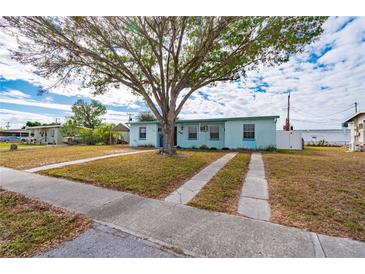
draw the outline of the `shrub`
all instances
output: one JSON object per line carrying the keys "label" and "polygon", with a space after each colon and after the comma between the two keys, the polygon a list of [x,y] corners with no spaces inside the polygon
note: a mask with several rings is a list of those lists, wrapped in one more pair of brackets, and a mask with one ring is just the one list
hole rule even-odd
{"label": "shrub", "polygon": [[217,148],[215,147],[211,147],[210,150],[217,150]]}
{"label": "shrub", "polygon": [[113,128],[116,126],[113,124],[102,124],[100,127],[96,128],[93,132],[94,139],[95,139],[97,143],[108,144],[113,144],[115,139]]}
{"label": "shrub", "polygon": [[223,147],[222,150],[229,150],[229,148],[227,147]]}
{"label": "shrub", "polygon": [[80,136],[82,140],[83,143],[89,145],[93,145],[97,143],[97,141],[95,137],[92,129],[85,128],[81,128],[80,131]]}
{"label": "shrub", "polygon": [[210,148],[206,145],[202,145],[201,144],[200,149],[205,150]]}
{"label": "shrub", "polygon": [[151,148],[155,146],[151,144],[144,144],[142,145],[138,145],[138,147],[145,148]]}
{"label": "shrub", "polygon": [[277,150],[275,146],[268,146],[263,150],[271,152],[269,151],[273,152],[271,151],[276,151]]}

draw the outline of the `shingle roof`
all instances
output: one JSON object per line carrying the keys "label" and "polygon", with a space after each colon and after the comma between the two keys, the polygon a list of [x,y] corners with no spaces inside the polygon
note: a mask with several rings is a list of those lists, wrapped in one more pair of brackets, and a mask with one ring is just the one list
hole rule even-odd
{"label": "shingle roof", "polygon": [[115,126],[113,130],[116,131],[125,131],[129,132],[129,128],[123,124],[121,123],[120,123],[116,126]]}

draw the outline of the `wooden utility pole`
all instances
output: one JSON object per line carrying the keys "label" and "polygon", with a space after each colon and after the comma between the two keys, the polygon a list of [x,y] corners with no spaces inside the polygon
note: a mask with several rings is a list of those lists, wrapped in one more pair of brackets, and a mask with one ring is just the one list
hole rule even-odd
{"label": "wooden utility pole", "polygon": [[355,109],[355,113],[357,113],[357,107],[358,103],[356,102],[354,103]]}
{"label": "wooden utility pole", "polygon": [[128,119],[129,122],[133,121],[132,120],[132,115],[134,114],[130,113],[127,113],[129,118]]}
{"label": "wooden utility pole", "polygon": [[288,131],[292,130],[291,129],[290,120],[290,90],[288,96],[287,111],[287,117],[285,123],[284,127],[283,125],[283,130]]}

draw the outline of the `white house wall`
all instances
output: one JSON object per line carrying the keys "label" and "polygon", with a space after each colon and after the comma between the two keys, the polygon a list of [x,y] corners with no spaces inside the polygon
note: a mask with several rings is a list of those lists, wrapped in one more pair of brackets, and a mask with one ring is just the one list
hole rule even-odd
{"label": "white house wall", "polygon": [[[146,123],[148,124],[140,124],[132,125],[130,128],[130,146],[151,146],[158,147],[158,135],[159,135],[157,131],[158,129],[158,125],[154,123],[155,124],[150,124]],[[141,127],[146,127],[146,139],[140,139],[139,136],[139,128]]]}
{"label": "white house wall", "polygon": [[[265,149],[269,147],[276,147],[276,123],[274,119],[256,119],[248,120],[244,120],[228,121],[225,124],[225,146],[231,149],[245,148],[250,149]],[[255,140],[247,141],[243,139],[243,124],[255,124]]]}

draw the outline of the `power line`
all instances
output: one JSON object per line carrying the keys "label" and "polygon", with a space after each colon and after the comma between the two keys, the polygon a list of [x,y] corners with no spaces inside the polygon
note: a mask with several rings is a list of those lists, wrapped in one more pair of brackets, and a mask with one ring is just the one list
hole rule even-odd
{"label": "power line", "polygon": [[[335,119],[327,117],[326,118],[324,117],[318,117],[318,116],[315,118],[310,118],[314,120],[311,121],[315,122],[317,118],[318,119],[323,119],[335,121],[342,121],[343,119],[341,118]],[[304,113],[303,111],[302,113],[294,109],[293,108],[293,112],[300,114]]]}
{"label": "power line", "polygon": [[308,115],[308,114],[314,116],[321,118],[322,118],[345,112],[351,109],[353,109],[353,104],[351,107],[344,110],[339,111],[331,114],[326,115],[322,116],[324,115],[319,115],[307,112],[302,110],[295,107],[293,107],[291,108],[297,111],[301,112]]}

